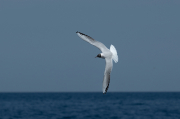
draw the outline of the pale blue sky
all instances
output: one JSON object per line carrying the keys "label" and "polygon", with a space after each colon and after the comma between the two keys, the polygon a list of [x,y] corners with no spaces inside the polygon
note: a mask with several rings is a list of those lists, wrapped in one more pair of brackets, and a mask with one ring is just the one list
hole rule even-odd
{"label": "pale blue sky", "polygon": [[0,92],[50,92],[54,91],[59,92],[76,91],[80,92],[89,91],[96,91],[101,92],[105,61],[102,59],[93,58],[100,53],[99,49],[82,40],[76,35],[76,31],[82,32],[103,43],[109,48],[112,43],[118,50],[119,62],[114,65],[111,75],[111,80],[108,92],[115,91],[180,91],[180,4],[180,0],[150,0],[152,1],[145,0],[129,1],[131,0],[95,1],[80,0],[72,1],[68,0],[64,1],[56,0],[51,1],[43,0],[22,1],[18,0],[16,1],[0,1],[0,77]]}

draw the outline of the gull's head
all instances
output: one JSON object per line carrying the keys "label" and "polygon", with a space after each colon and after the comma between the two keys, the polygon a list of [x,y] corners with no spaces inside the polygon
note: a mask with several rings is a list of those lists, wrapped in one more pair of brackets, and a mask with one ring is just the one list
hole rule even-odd
{"label": "gull's head", "polygon": [[94,58],[98,57],[101,58],[101,54],[99,54]]}

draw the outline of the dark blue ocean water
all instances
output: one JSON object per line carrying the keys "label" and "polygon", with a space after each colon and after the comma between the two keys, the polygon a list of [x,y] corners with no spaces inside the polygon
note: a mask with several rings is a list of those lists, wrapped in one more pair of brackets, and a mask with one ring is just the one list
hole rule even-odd
{"label": "dark blue ocean water", "polygon": [[171,92],[167,93],[125,93],[113,93],[109,92],[104,95],[101,93],[0,93],[0,119],[180,119],[180,93],[175,93]]}

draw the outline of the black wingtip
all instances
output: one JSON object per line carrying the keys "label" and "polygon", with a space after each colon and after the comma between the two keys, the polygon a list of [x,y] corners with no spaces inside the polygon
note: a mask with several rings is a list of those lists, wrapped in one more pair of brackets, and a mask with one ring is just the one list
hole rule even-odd
{"label": "black wingtip", "polygon": [[78,31],[75,33],[80,33]]}

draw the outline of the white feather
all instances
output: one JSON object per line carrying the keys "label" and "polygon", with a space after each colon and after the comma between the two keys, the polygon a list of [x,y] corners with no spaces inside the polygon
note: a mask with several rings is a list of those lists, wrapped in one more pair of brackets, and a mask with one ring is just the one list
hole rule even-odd
{"label": "white feather", "polygon": [[111,51],[113,55],[112,58],[116,64],[118,61],[118,57],[116,49],[112,44],[110,47],[110,51]]}

